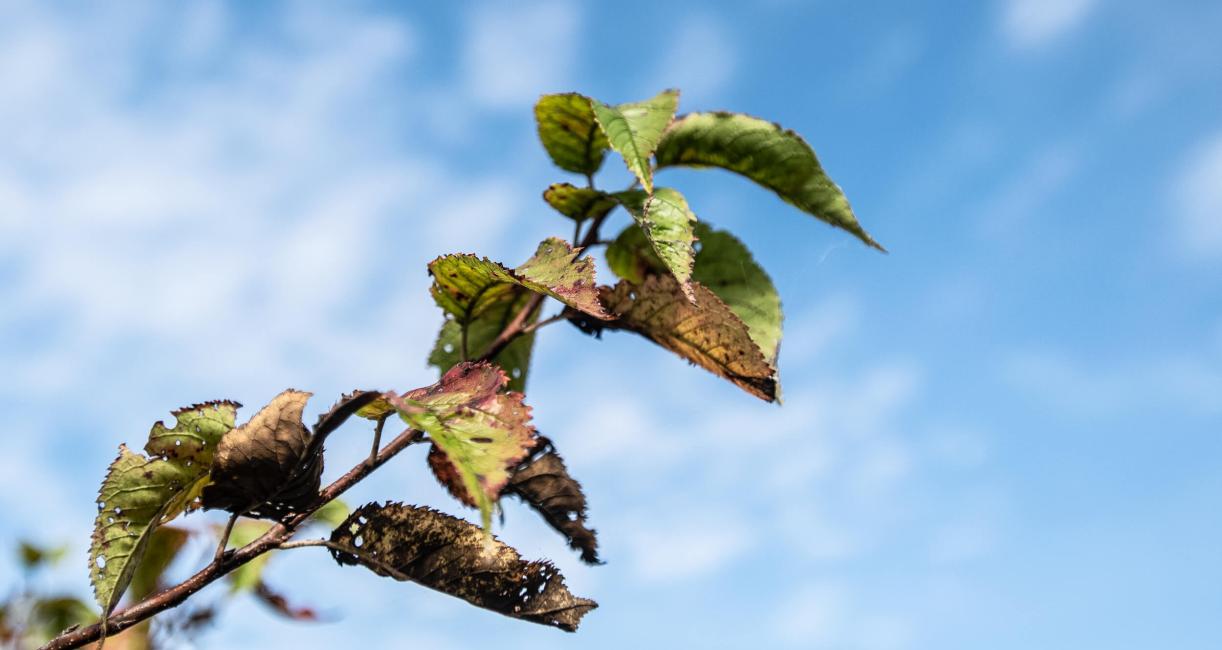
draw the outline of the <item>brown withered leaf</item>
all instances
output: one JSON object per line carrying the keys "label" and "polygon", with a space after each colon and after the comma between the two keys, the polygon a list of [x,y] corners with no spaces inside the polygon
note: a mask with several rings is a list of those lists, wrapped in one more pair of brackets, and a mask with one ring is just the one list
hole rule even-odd
{"label": "brown withered leaf", "polygon": [[511,617],[572,631],[576,630],[582,617],[598,605],[594,601],[574,596],[565,585],[563,577],[549,562],[523,560],[516,551],[472,524],[431,509],[395,503],[372,503],[361,507],[331,534],[331,542],[356,553],[331,548],[332,556],[342,565],[363,565],[380,575],[413,582],[462,599],[474,605]]}
{"label": "brown withered leaf", "polygon": [[[618,316],[617,320],[603,326],[609,329],[627,329],[636,332],[693,363],[729,380],[753,395],[770,402],[778,398],[776,371],[753,340],[744,322],[710,290],[697,282],[691,282],[694,300],[689,302],[676,279],[669,275],[650,275],[638,286],[622,280],[613,288],[603,287],[602,299],[610,311]],[[576,323],[588,331],[592,323]]]}
{"label": "brown withered leaf", "polygon": [[540,513],[549,525],[565,536],[571,548],[580,552],[582,560],[589,564],[601,564],[597,554],[597,544],[596,531],[586,526],[587,502],[579,482],[570,476],[563,460],[556,451],[550,439],[540,436],[530,456],[515,469],[504,492],[518,497]]}
{"label": "brown withered leaf", "polygon": [[281,393],[243,425],[230,431],[218,445],[211,472],[212,483],[203,489],[203,506],[207,509],[221,509],[251,517],[281,520],[311,506],[318,495],[323,467],[322,450],[326,437],[352,415],[379,397],[380,393],[373,391],[357,391],[344,397],[319,418],[311,435],[302,422],[302,413],[311,394],[290,389]]}

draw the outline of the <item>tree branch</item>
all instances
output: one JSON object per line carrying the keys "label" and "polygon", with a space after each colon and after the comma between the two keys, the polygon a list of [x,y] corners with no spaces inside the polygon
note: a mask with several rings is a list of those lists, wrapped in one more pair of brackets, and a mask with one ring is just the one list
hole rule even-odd
{"label": "tree branch", "polygon": [[[284,522],[273,525],[264,535],[244,546],[211,562],[198,572],[178,585],[156,594],[109,617],[107,623],[107,636],[116,634],[161,612],[179,605],[196,592],[262,554],[280,547],[323,505],[339,496],[410,445],[421,440],[422,432],[408,428],[386,445],[371,463],[366,458],[321,491],[315,505],[303,510]],[[62,650],[81,647],[100,638],[101,628],[99,622],[89,626],[65,631],[42,647],[42,650]]]}

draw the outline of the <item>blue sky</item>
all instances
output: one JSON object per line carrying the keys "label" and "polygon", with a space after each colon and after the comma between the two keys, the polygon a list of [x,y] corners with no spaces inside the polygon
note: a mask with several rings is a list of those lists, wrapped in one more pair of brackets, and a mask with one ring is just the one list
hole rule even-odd
{"label": "blue sky", "polygon": [[[86,594],[85,549],[97,485],[119,442],[136,443],[176,405],[232,397],[252,411],[288,385],[315,392],[314,412],[353,387],[411,388],[435,379],[424,361],[441,317],[427,295],[426,262],[441,253],[472,251],[516,265],[546,236],[570,231],[538,198],[557,179],[536,139],[530,108],[540,93],[575,89],[611,102],[642,99],[669,85],[682,88],[681,110],[732,109],[767,117],[805,134],[889,256],[873,252],[739,179],[717,172],[666,172],[704,221],[736,231],[770,272],[785,302],[784,407],[766,405],[628,334],[593,341],[564,326],[543,331],[528,392],[540,430],[555,440],[587,490],[608,565],[584,568],[534,514],[512,503],[498,534],[530,557],[554,558],[576,592],[601,602],[576,637],[482,612],[423,589],[339,567],[312,549],[282,554],[270,567],[269,581],[341,620],[313,626],[278,622],[253,602],[238,601],[200,647],[384,645],[459,649],[496,639],[503,647],[1054,648],[1222,647],[1222,510],[1222,40],[1222,7],[1215,3],[1001,0],[973,3],[581,3],[305,4],[0,4],[0,407],[6,415],[0,469],[0,586],[16,580],[10,549],[18,538],[74,541],[74,560],[51,582]],[[349,495],[350,503],[392,498],[459,510],[432,481],[415,449]],[[329,449],[330,475],[356,462],[369,442],[355,427]],[[628,178],[617,159],[607,161],[608,186]]]}

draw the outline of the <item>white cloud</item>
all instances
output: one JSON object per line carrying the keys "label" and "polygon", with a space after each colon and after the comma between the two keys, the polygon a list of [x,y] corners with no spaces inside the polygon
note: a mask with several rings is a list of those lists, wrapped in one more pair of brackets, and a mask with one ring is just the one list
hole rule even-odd
{"label": "white cloud", "polygon": [[573,63],[578,55],[580,16],[576,5],[562,0],[555,0],[528,4],[516,3],[512,5],[486,4],[470,14],[463,46],[463,59],[466,93],[488,107],[517,109],[533,104],[540,94],[567,90],[572,76]]}
{"label": "white cloud", "polygon": [[1010,382],[1064,414],[1090,418],[1125,417],[1135,413],[1156,413],[1162,411],[1208,416],[1222,413],[1222,366],[1210,363],[1208,357],[1172,354],[1159,358],[1111,360],[1097,363],[1087,363],[1059,353],[1046,351],[1030,351],[1016,354],[1003,366],[1003,373]]}
{"label": "white cloud", "polygon": [[996,191],[974,210],[980,220],[980,227],[987,236],[1012,238],[1019,226],[1040,212],[1043,207],[1074,178],[1081,166],[1080,148],[1076,143],[1058,142],[1038,150]]}
{"label": "white cloud", "polygon": [[1203,139],[1198,147],[1191,153],[1172,184],[1172,193],[1177,226],[1177,235],[1184,251],[1190,256],[1198,258],[1222,258],[1222,132],[1217,132]]}
{"label": "white cloud", "polygon": [[1096,6],[1096,0],[1005,0],[1002,10],[1001,29],[1012,45],[1024,49],[1037,48],[1067,34],[1082,24]]}
{"label": "white cloud", "polygon": [[666,88],[681,89],[683,105],[692,108],[721,108],[708,104],[717,100],[733,80],[738,68],[738,57],[735,47],[736,40],[722,20],[706,15],[679,16],[674,23],[674,32],[668,35],[666,51],[658,59],[649,85],[640,91],[640,100]]}
{"label": "white cloud", "polygon": [[748,551],[755,541],[745,525],[726,525],[726,522],[744,522],[745,516],[722,512],[695,519],[690,515],[682,515],[678,521],[668,517],[648,516],[634,517],[621,523],[634,527],[628,535],[634,574],[641,580],[647,582],[666,582],[701,577],[721,570]]}
{"label": "white cloud", "polygon": [[894,650],[913,646],[914,631],[912,622],[905,617],[876,611],[854,594],[847,586],[836,583],[822,583],[804,588],[791,596],[780,606],[769,627],[777,640],[784,644],[811,650],[826,650],[848,648],[863,650]]}

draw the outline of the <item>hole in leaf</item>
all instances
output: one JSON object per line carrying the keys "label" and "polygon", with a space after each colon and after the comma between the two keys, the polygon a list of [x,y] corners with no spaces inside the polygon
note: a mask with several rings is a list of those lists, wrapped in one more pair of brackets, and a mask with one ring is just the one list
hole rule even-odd
{"label": "hole in leaf", "polygon": [[97,556],[95,559],[95,564],[100,568],[105,568],[106,562],[105,558],[101,556]]}
{"label": "hole in leaf", "polygon": [[182,442],[181,440],[175,440],[175,447],[177,447],[181,446]]}
{"label": "hole in leaf", "polygon": [[521,378],[522,372],[520,368],[516,367],[511,370],[511,375],[516,379]]}
{"label": "hole in leaf", "polygon": [[452,353],[454,352],[454,348],[453,344],[447,343],[443,346],[443,348],[444,352],[448,354]]}
{"label": "hole in leaf", "polygon": [[363,544],[363,536],[357,535],[353,540],[353,547],[360,548]]}

